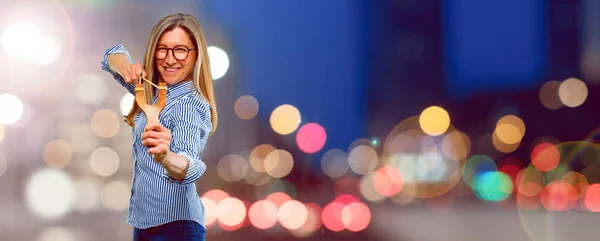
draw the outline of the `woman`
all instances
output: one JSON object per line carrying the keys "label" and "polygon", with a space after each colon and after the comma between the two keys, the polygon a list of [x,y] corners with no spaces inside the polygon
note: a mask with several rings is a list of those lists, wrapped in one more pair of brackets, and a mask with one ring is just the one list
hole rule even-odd
{"label": "woman", "polygon": [[[103,70],[111,73],[118,82],[133,94],[135,84],[141,75],[155,83],[161,80],[167,83],[167,103],[159,118],[160,124],[146,126],[146,117],[135,103],[125,121],[132,127],[133,155],[134,168],[127,222],[134,227],[133,241],[174,240],[205,240],[204,207],[200,200],[194,183],[206,171],[206,165],[199,157],[209,136],[213,134],[217,124],[217,114],[206,42],[200,24],[193,16],[186,14],[173,14],[162,19],[154,26],[149,39],[143,66],[139,63],[133,64],[127,50],[120,44],[107,50],[101,63]],[[155,91],[146,83],[146,96],[156,101]]]}

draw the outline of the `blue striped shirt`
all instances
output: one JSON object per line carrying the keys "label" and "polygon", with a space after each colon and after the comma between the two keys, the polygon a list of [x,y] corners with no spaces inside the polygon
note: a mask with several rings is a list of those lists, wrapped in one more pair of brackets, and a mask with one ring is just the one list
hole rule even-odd
{"label": "blue striped shirt", "polygon": [[[167,87],[167,103],[159,118],[160,123],[171,131],[172,136],[170,146],[170,151],[184,157],[189,161],[189,168],[183,180],[179,181],[170,177],[165,168],[153,160],[146,147],[142,145],[142,134],[146,125],[146,116],[140,111],[135,118],[132,133],[133,151],[132,155],[133,165],[133,174],[130,201],[126,221],[134,227],[142,229],[156,226],[178,220],[194,220],[204,227],[204,207],[196,191],[195,181],[201,177],[206,169],[206,165],[198,156],[203,149],[212,128],[210,106],[206,100],[195,92],[191,81],[184,81]],[[124,53],[132,64],[129,52],[119,43],[105,52],[101,65],[103,70],[113,75],[114,79],[134,95],[134,85],[125,83],[122,77],[115,71],[109,68],[107,61],[108,54]]]}

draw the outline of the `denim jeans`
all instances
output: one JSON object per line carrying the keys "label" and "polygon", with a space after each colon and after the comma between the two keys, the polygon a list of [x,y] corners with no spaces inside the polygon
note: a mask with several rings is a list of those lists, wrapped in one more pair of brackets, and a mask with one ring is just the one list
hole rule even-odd
{"label": "denim jeans", "polygon": [[206,231],[204,227],[194,221],[186,220],[181,220],[168,223],[155,227],[144,229],[140,229],[134,228],[133,235],[133,241],[205,241],[205,237]]}

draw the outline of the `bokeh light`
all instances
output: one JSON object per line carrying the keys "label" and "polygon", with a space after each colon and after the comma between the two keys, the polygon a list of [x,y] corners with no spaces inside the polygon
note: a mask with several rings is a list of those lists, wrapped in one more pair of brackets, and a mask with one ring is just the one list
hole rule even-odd
{"label": "bokeh light", "polygon": [[279,207],[278,215],[278,219],[281,225],[286,228],[292,230],[298,229],[302,227],[307,221],[308,217],[308,211],[304,204],[298,201],[294,200],[288,200]]}
{"label": "bokeh light", "polygon": [[470,157],[466,162],[463,171],[463,180],[467,185],[475,190],[477,187],[477,176],[483,174],[487,172],[494,172],[498,170],[496,164],[493,159],[485,155],[478,154]]}
{"label": "bokeh light", "polygon": [[116,173],[119,167],[120,161],[118,154],[112,149],[108,147],[100,147],[93,151],[90,157],[90,166],[94,173],[105,177],[110,176]]}
{"label": "bokeh light", "polygon": [[95,210],[99,207],[100,203],[100,183],[91,179],[82,179],[75,181],[76,195],[76,199],[74,205],[74,209],[75,209],[81,212],[87,212]]}
{"label": "bokeh light", "polygon": [[342,212],[346,206],[344,204],[337,202],[332,202],[324,207],[321,218],[324,226],[328,229],[334,232],[339,232],[344,230],[345,228],[344,224],[342,220]]}
{"label": "bokeh light", "polygon": [[242,223],[246,217],[246,208],[244,203],[240,200],[236,198],[231,197],[227,197],[219,202],[217,208],[217,213],[218,221],[224,225],[230,227],[234,227]]}
{"label": "bokeh light", "polygon": [[287,135],[293,133],[299,126],[301,122],[301,116],[299,110],[295,107],[288,104],[283,104],[285,105],[278,106],[272,113],[270,117],[270,124],[273,130],[277,133],[283,135]]}
{"label": "bokeh light", "polygon": [[249,95],[245,95],[240,97],[235,101],[234,106],[234,112],[238,118],[242,119],[243,120],[249,120],[253,118],[258,114],[259,108],[259,103],[257,99],[253,96]]}
{"label": "bokeh light", "polygon": [[49,167],[56,168],[62,168],[66,166],[70,163],[73,156],[73,152],[72,148],[70,144],[64,140],[56,139],[49,142],[44,146],[43,151],[43,157],[44,161]]}
{"label": "bokeh light", "polygon": [[217,165],[217,171],[220,177],[224,180],[230,182],[236,182],[240,180],[245,176],[248,171],[249,165],[245,158],[239,155],[235,154],[228,154],[220,159]]}
{"label": "bokeh light", "polygon": [[255,227],[262,230],[268,229],[272,227],[277,223],[278,219],[278,207],[270,201],[264,200],[259,200],[253,204],[250,208],[248,213],[251,224]]}
{"label": "bokeh light", "polygon": [[506,144],[510,145],[519,143],[525,135],[525,125],[523,121],[518,117],[514,115],[506,115],[499,119],[496,124],[495,133],[499,140]]}
{"label": "bokeh light", "polygon": [[16,122],[20,120],[23,114],[24,110],[24,106],[20,99],[16,96],[11,94],[0,94],[0,124],[9,125],[15,124]]}
{"label": "bokeh light", "polygon": [[533,166],[540,170],[545,172],[550,171],[557,167],[560,161],[561,156],[559,150],[554,145],[547,143],[539,143],[533,150],[531,154],[531,158]]}
{"label": "bokeh light", "polygon": [[264,160],[264,164],[265,172],[271,176],[275,178],[282,178],[288,175],[292,170],[294,165],[294,161],[292,155],[288,152],[282,149],[278,149],[269,153]]}
{"label": "bokeh light", "polygon": [[304,152],[309,154],[317,152],[321,150],[325,144],[327,137],[325,129],[320,125],[316,123],[308,123],[300,128],[297,133],[296,138],[296,142],[300,150]]}
{"label": "bokeh light", "polygon": [[51,226],[45,228],[40,232],[35,241],[76,241],[81,239],[73,232],[63,227],[57,226]]}
{"label": "bokeh light", "polygon": [[452,160],[458,161],[464,159],[466,159],[469,154],[471,150],[471,143],[470,139],[466,134],[459,131],[453,131],[444,136],[441,144],[441,148],[444,155],[448,158]]}
{"label": "bokeh light", "polygon": [[211,72],[212,76],[214,80],[217,80],[221,78],[227,73],[230,63],[229,59],[226,52],[220,48],[215,46],[208,46],[207,49],[208,55],[210,60]]}
{"label": "bokeh light", "polygon": [[118,116],[114,111],[107,109],[103,109],[96,111],[93,115],[91,119],[91,127],[95,134],[101,137],[106,138],[111,138],[117,134],[120,127],[120,122],[122,119],[118,117]]}
{"label": "bokeh light", "polygon": [[369,208],[365,204],[358,202],[353,202],[348,204],[342,209],[341,218],[343,224],[346,229],[352,232],[359,232],[367,228],[371,221],[372,215]]}
{"label": "bokeh light", "polygon": [[133,106],[135,100],[135,96],[128,92],[125,94],[124,94],[120,101],[119,108],[120,111],[123,116],[127,115]]}
{"label": "bokeh light", "polygon": [[75,202],[76,192],[75,186],[69,174],[61,169],[44,169],[33,172],[27,181],[25,188],[25,200],[28,207],[39,217],[47,219],[56,219],[61,217],[68,213],[72,208]]}
{"label": "bokeh light", "polygon": [[476,175],[473,186],[474,186],[475,194],[481,199],[485,201],[490,201],[497,202],[502,201],[508,198],[513,192],[513,188],[514,186],[510,176],[502,172],[494,171],[489,171],[485,172],[481,172]]}
{"label": "bokeh light", "polygon": [[582,105],[585,101],[588,95],[588,90],[586,84],[582,81],[578,79],[574,78],[569,78],[561,83],[558,91],[559,97],[562,103],[566,106],[574,108]]}
{"label": "bokeh light", "polygon": [[422,111],[419,119],[419,123],[422,130],[427,134],[433,136],[438,136],[446,132],[450,124],[450,116],[446,110],[438,106],[431,106]]}
{"label": "bokeh light", "polygon": [[308,236],[317,230],[321,228],[322,224],[321,213],[322,215],[322,208],[318,204],[314,203],[306,203],[304,205],[307,211],[307,215],[306,222],[302,224],[301,228],[289,230],[293,235],[300,238],[304,238]]}
{"label": "bokeh light", "polygon": [[2,34],[0,38],[1,44],[4,50],[10,55],[14,57],[21,58],[28,58],[32,56],[36,53],[36,48],[32,48],[32,46],[37,46],[40,41],[41,35],[40,31],[37,26],[31,23],[25,22],[12,25],[6,28]]}
{"label": "bokeh light", "polygon": [[266,156],[272,152],[276,150],[277,149],[273,146],[269,144],[261,144],[254,148],[251,152],[249,156],[249,162],[251,167],[256,171],[262,173],[266,172],[264,164]]}
{"label": "bokeh light", "polygon": [[584,203],[586,208],[593,212],[600,212],[600,183],[595,183],[597,184],[593,184],[588,187],[585,193],[584,199]]}
{"label": "bokeh light", "polygon": [[379,202],[384,201],[386,197],[377,190],[374,178],[375,174],[374,172],[370,172],[368,173],[362,177],[359,183],[359,187],[361,195],[367,200],[373,202]]}
{"label": "bokeh light", "polygon": [[131,191],[130,186],[127,181],[117,180],[113,180],[106,183],[102,186],[100,194],[101,200],[102,205],[109,210],[120,211],[126,210],[129,205],[129,199],[131,195]]}
{"label": "bokeh light", "polygon": [[292,200],[292,199],[288,194],[281,192],[275,192],[266,197],[265,200],[266,200],[272,203],[279,209],[281,205],[288,201]]}
{"label": "bokeh light", "polygon": [[555,110],[561,108],[563,105],[559,96],[559,88],[561,84],[561,82],[559,81],[553,80],[547,82],[543,84],[539,91],[539,98],[542,105],[546,108],[551,110]]}
{"label": "bokeh light", "polygon": [[386,165],[378,169],[373,175],[373,184],[377,192],[384,196],[389,197],[393,196],[399,193],[404,185],[404,181],[401,173],[399,169],[395,167]]}
{"label": "bokeh light", "polygon": [[348,157],[348,161],[350,169],[355,173],[363,175],[375,170],[379,162],[379,158],[376,151],[370,146],[360,145],[353,149],[350,153]]}
{"label": "bokeh light", "polygon": [[210,226],[214,224],[217,221],[218,217],[218,207],[217,203],[213,200],[207,197],[202,197],[200,198],[202,205],[203,203],[205,214],[204,212],[206,226]]}
{"label": "bokeh light", "polygon": [[547,210],[552,211],[566,211],[572,209],[576,205],[578,198],[576,191],[573,186],[563,182],[554,181],[547,184],[542,191],[540,196],[540,200],[542,204]]}
{"label": "bokeh light", "polygon": [[340,149],[334,148],[324,153],[321,160],[321,167],[324,173],[328,176],[332,178],[338,178],[346,175],[349,169],[348,157],[347,153]]}

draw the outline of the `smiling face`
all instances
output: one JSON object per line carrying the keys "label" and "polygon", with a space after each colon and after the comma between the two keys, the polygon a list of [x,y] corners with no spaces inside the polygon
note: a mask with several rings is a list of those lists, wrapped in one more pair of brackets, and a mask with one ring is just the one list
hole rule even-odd
{"label": "smiling face", "polygon": [[155,55],[156,61],[156,67],[159,73],[159,78],[165,82],[170,86],[181,82],[185,80],[188,80],[195,66],[198,54],[197,49],[188,32],[182,28],[177,27],[172,30],[164,32],[157,43]]}

